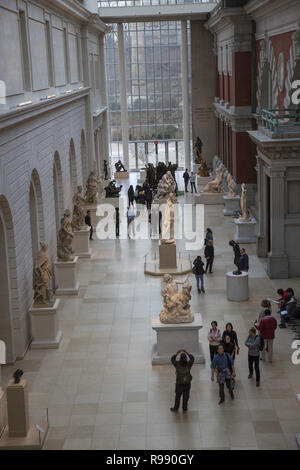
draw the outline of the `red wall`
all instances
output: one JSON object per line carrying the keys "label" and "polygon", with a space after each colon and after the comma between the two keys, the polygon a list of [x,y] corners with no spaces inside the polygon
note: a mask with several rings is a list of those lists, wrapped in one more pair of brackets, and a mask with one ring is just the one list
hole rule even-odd
{"label": "red wall", "polygon": [[232,92],[231,94],[232,104],[235,106],[251,106],[251,59],[252,55],[250,51],[248,52],[238,52],[234,53],[232,58],[233,64],[232,86],[231,87]]}
{"label": "red wall", "polygon": [[237,133],[233,131],[232,134],[232,148],[233,170],[233,175],[235,179],[238,184],[246,183],[250,184],[252,183],[256,183],[256,172],[254,168],[256,163],[255,156],[255,148],[248,134],[244,132]]}

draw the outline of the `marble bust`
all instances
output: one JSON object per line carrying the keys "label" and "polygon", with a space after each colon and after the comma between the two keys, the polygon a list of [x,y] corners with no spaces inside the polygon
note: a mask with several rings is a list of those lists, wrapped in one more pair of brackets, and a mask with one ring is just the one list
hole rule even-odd
{"label": "marble bust", "polygon": [[[161,323],[169,324],[190,323],[194,322],[194,316],[191,311],[190,307],[191,291],[192,287],[188,281],[188,277],[182,282],[177,281],[169,274],[165,274],[163,279],[164,285],[162,290],[163,304],[163,309],[160,314],[160,319]],[[182,290],[180,291],[177,287],[182,284]]]}

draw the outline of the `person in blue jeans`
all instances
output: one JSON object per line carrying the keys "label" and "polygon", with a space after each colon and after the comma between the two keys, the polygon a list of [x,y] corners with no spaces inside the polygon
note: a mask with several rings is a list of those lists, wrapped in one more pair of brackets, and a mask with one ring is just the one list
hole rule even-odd
{"label": "person in blue jeans", "polygon": [[260,336],[256,334],[256,330],[253,326],[249,331],[249,335],[246,341],[245,340],[245,345],[248,349],[248,359],[249,373],[248,377],[250,380],[253,376],[253,366],[254,364],[256,379],[256,386],[259,387],[260,385],[260,370],[259,366],[260,354],[260,349],[261,340]]}
{"label": "person in blue jeans", "polygon": [[[193,273],[195,274],[198,292],[199,293],[201,294],[201,290],[203,293],[205,293],[204,286],[204,264],[201,258],[201,256],[197,256],[193,263]],[[200,280],[201,282],[201,289],[200,288]]]}

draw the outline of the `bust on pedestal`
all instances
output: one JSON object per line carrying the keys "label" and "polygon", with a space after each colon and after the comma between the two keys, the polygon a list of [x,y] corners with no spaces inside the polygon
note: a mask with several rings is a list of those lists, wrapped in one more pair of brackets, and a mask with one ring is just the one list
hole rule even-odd
{"label": "bust on pedestal", "polygon": [[56,290],[56,295],[74,295],[78,294],[80,285],[77,280],[78,262],[78,256],[76,256],[72,247],[74,236],[70,216],[70,211],[67,209],[64,214],[63,218],[61,220],[61,227],[58,233],[58,246],[57,253],[58,255],[55,264],[55,271],[56,283],[58,287]]}
{"label": "bust on pedestal", "polygon": [[31,344],[31,348],[39,349],[42,348],[58,348],[62,337],[62,333],[58,326],[58,314],[57,314],[60,303],[60,298],[54,301],[51,287],[52,271],[50,261],[47,252],[48,243],[41,243],[41,248],[37,255],[35,265],[33,271],[33,279],[34,301],[32,306],[29,311],[31,318],[31,325],[33,340]]}
{"label": "bust on pedestal", "polygon": [[[201,345],[199,342],[199,329],[203,327],[201,314],[193,314],[190,309],[191,287],[188,282],[188,276],[183,282],[175,281],[171,275],[165,273],[164,278],[164,286],[162,292],[164,309],[161,312],[159,318],[152,319],[152,328],[157,332],[157,343],[154,347],[152,359],[152,364],[169,364],[171,356],[176,351],[182,348],[189,350],[195,357],[195,362],[200,363],[205,362],[204,356]],[[178,285],[182,285],[182,290],[178,291]]]}

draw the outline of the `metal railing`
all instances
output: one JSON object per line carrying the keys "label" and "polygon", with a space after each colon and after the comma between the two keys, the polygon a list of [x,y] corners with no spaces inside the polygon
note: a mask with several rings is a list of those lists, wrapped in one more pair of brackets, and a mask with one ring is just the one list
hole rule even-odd
{"label": "metal railing", "polygon": [[299,128],[300,132],[300,108],[287,108],[285,109],[273,109],[269,110],[263,109],[261,115],[262,127],[276,133],[280,130],[284,131],[287,127],[291,128]]}

